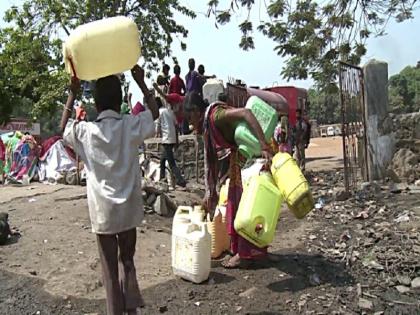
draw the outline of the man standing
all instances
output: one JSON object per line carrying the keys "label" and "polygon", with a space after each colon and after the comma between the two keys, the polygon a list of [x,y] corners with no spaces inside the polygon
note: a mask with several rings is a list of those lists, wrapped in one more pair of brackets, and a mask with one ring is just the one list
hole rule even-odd
{"label": "man standing", "polygon": [[177,126],[177,121],[174,113],[172,107],[183,103],[183,97],[175,93],[166,95],[163,92],[158,86],[154,86],[159,95],[166,100],[170,107],[165,107],[161,101],[161,98],[155,98],[159,108],[160,117],[157,121],[156,132],[157,136],[162,138],[162,142],[163,150],[160,161],[160,180],[166,179],[166,162],[167,160],[171,170],[175,177],[176,184],[182,187],[186,187],[186,182],[176,164],[174,156],[174,148],[179,145]]}
{"label": "man standing", "polygon": [[296,121],[295,131],[296,153],[296,157],[298,164],[302,171],[305,171],[305,150],[307,146],[308,142],[307,136],[308,134],[308,125],[304,118],[302,116],[302,110],[297,108],[296,112],[297,122]]}
{"label": "man standing", "polygon": [[186,87],[187,93],[190,92],[196,92],[200,94],[201,92],[201,85],[199,72],[195,71],[195,59],[191,58],[188,63],[189,67],[189,71],[185,78],[186,82]]}
{"label": "man standing", "polygon": [[181,95],[185,95],[186,89],[186,88],[185,84],[182,78],[180,77],[181,69],[179,65],[175,65],[174,68],[174,72],[175,76],[171,79],[169,87],[169,94],[174,93]]}
{"label": "man standing", "polygon": [[158,76],[156,82],[164,91],[166,93],[168,92],[170,81],[170,77],[169,73],[170,69],[170,66],[166,64],[163,64],[162,71]]}

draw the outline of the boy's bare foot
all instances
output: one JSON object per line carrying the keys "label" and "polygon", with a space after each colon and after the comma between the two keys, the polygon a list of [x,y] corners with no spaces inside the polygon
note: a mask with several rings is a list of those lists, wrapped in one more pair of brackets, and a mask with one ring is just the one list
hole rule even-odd
{"label": "boy's bare foot", "polygon": [[229,269],[239,268],[241,264],[241,259],[239,255],[240,254],[237,254],[231,257],[228,257],[221,263],[224,268]]}

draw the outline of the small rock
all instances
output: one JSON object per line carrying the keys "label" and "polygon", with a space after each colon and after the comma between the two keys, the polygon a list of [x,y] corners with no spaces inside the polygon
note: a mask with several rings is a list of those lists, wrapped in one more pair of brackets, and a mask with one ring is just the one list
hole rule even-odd
{"label": "small rock", "polygon": [[397,279],[400,284],[406,286],[410,286],[411,284],[411,280],[408,276],[404,276],[401,275],[397,276]]}
{"label": "small rock", "polygon": [[40,315],[41,313],[42,312],[38,311],[37,310],[36,315]]}
{"label": "small rock", "polygon": [[200,303],[202,302],[198,301],[193,304],[198,307],[202,304]]}
{"label": "small rock", "polygon": [[335,192],[335,200],[338,201],[344,201],[348,199],[349,197],[349,193],[343,189],[340,189]]}
{"label": "small rock", "polygon": [[414,185],[420,187],[420,179],[416,181],[415,181]]}
{"label": "small rock", "polygon": [[242,310],[242,306],[238,306],[237,308],[236,306],[236,312],[240,312]]}
{"label": "small rock", "polygon": [[164,313],[168,311],[168,307],[166,305],[164,306],[159,306],[158,310],[159,310],[160,313]]}
{"label": "small rock", "polygon": [[410,291],[410,288],[403,285],[398,285],[395,287],[399,293],[406,293]]}
{"label": "small rock", "polygon": [[159,195],[161,196],[158,196],[154,205],[154,211],[159,215],[164,216],[168,215],[169,212],[166,203],[166,197],[163,195]]}
{"label": "small rock", "polygon": [[28,274],[35,276],[37,275],[37,272],[33,270],[28,272],[30,273]]}
{"label": "small rock", "polygon": [[253,293],[258,290],[257,289],[256,287],[252,287],[243,292],[238,295],[241,297],[248,298],[252,297]]}
{"label": "small rock", "polygon": [[358,307],[362,309],[368,310],[372,310],[373,308],[373,303],[369,300],[361,298],[359,298]]}
{"label": "small rock", "polygon": [[293,302],[291,301],[293,300],[289,299],[287,301],[286,299],[286,304],[289,304]]}
{"label": "small rock", "polygon": [[313,240],[317,239],[317,236],[315,235],[309,235],[308,239],[309,237],[309,240]]}
{"label": "small rock", "polygon": [[317,286],[321,284],[321,281],[319,275],[315,273],[310,276],[309,281],[312,286]]}
{"label": "small rock", "polygon": [[411,282],[411,287],[414,288],[420,288],[420,277],[418,277],[414,278]]}
{"label": "small rock", "polygon": [[376,312],[372,315],[383,315],[384,313],[384,311],[379,311],[377,312]]}

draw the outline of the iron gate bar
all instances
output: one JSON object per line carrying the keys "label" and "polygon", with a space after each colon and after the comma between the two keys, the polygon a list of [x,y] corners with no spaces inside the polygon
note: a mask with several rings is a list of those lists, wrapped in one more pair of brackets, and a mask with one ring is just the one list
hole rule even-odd
{"label": "iron gate bar", "polygon": [[366,123],[364,92],[364,81],[362,68],[343,62],[339,62],[339,79],[341,106],[342,124],[342,133],[345,187],[348,193],[357,189],[358,175],[359,169],[364,180],[368,180],[367,146]]}

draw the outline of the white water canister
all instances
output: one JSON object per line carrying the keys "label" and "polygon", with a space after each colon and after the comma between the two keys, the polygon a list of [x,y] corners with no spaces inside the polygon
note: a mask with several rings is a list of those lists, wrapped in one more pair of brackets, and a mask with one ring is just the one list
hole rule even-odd
{"label": "white water canister", "polygon": [[175,275],[195,283],[200,283],[208,279],[210,273],[211,263],[211,237],[208,231],[206,222],[199,222],[195,220],[191,220],[191,215],[194,210],[190,207],[179,207],[176,212],[174,217],[172,231],[172,268]]}
{"label": "white water canister", "polygon": [[120,16],[104,19],[85,24],[78,27],[74,30],[63,45],[63,53],[66,71],[72,75],[76,75],[79,79],[88,81],[130,70],[138,61],[140,57],[140,41],[138,28],[134,21],[127,17]]}
{"label": "white water canister", "polygon": [[219,94],[224,92],[224,90],[223,81],[222,81],[218,79],[208,79],[206,83],[204,84],[203,89],[203,99],[205,100],[207,99],[209,103],[210,104],[217,101],[218,99]]}

